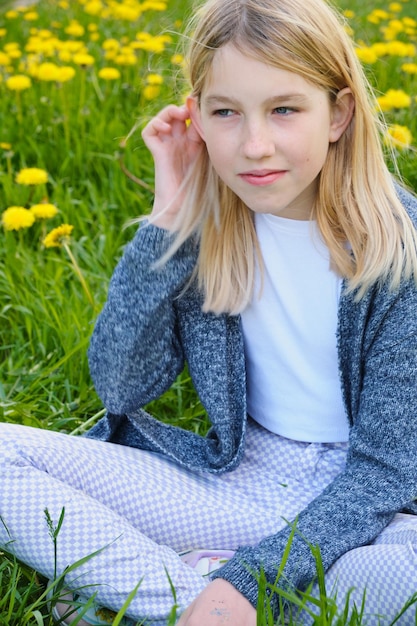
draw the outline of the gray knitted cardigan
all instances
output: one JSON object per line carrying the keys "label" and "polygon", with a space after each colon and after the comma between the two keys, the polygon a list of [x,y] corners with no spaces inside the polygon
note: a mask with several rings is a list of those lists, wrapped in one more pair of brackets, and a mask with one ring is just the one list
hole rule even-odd
{"label": "gray knitted cardigan", "polygon": [[[97,321],[89,350],[90,369],[95,386],[108,412],[87,436],[164,453],[185,467],[217,473],[234,470],[244,453],[246,416],[245,393],[245,367],[240,317],[202,313],[200,296],[193,287],[182,292],[196,261],[196,247],[188,240],[161,270],[153,266],[167,247],[169,236],[166,231],[147,225],[139,229],[133,241],[128,244],[111,280],[107,301]],[[315,563],[307,542],[319,546],[325,570],[346,551],[371,542],[400,510],[417,513],[417,291],[414,283],[404,282],[397,292],[392,293],[383,286],[373,288],[358,302],[343,287],[340,301],[337,336],[340,376],[345,408],[351,426],[346,468],[299,516],[290,554],[284,570],[286,585],[303,590],[315,577]],[[207,436],[203,437],[157,421],[141,408],[166,390],[183,368],[186,361],[195,386],[213,426]],[[232,583],[255,606],[258,590],[257,576],[262,568],[268,581],[273,583],[291,531],[290,527],[264,538],[257,546],[241,546],[233,558],[216,574]],[[413,220],[417,223],[417,201],[402,189],[399,194]]]}

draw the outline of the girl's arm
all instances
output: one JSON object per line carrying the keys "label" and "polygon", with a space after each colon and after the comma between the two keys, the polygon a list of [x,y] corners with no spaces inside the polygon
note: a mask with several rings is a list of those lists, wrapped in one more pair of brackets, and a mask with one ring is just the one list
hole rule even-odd
{"label": "girl's arm", "polygon": [[132,242],[127,245],[123,256],[115,270],[110,283],[107,301],[97,320],[91,339],[88,353],[91,376],[98,394],[109,412],[119,415],[135,411],[163,393],[172,383],[183,368],[184,357],[176,326],[176,299],[188,280],[196,262],[196,251],[192,241],[185,242],[169,261],[161,269],[154,266],[170,244],[171,234],[167,231],[148,224],[140,228]]}
{"label": "girl's arm", "polygon": [[155,263],[163,256],[172,241],[170,230],[182,201],[182,184],[202,145],[200,138],[188,121],[189,115],[186,106],[169,105],[151,120],[142,133],[144,141],[151,152],[155,163],[155,198],[149,224],[140,228],[133,241],[127,246],[123,256],[111,279],[107,301],[97,321],[92,337],[89,350],[90,370],[97,392],[110,413],[122,414],[136,410],[165,391],[183,368],[184,358],[176,327],[176,299],[188,280],[196,262],[196,250],[192,241],[185,242],[163,267],[155,267]]}

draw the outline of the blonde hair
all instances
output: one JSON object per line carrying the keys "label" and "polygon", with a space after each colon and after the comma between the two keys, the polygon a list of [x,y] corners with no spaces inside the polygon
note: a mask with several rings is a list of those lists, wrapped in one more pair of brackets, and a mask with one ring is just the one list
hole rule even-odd
{"label": "blonde hair", "polygon": [[[392,289],[397,288],[402,278],[417,277],[417,235],[412,223],[397,197],[393,179],[385,163],[374,100],[350,39],[337,13],[322,0],[207,0],[191,22],[187,59],[189,78],[193,95],[198,99],[209,76],[214,54],[221,47],[231,43],[240,51],[272,66],[294,72],[327,92],[332,103],[342,88],[350,88],[355,101],[355,112],[349,126],[337,142],[330,144],[326,162],[320,174],[314,214],[336,271],[348,280],[349,288],[359,300],[374,283],[387,281]],[[204,310],[216,313],[227,312],[235,314],[243,310],[252,297],[256,259],[260,257],[252,212],[222,181],[212,167],[204,148],[184,183],[185,198],[174,226],[176,236],[170,255],[188,238],[194,236],[199,241],[199,255],[196,271],[199,285],[205,295]]]}

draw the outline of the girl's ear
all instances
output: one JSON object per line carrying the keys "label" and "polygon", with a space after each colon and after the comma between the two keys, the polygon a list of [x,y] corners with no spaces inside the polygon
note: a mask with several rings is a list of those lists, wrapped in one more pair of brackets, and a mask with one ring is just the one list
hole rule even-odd
{"label": "girl's ear", "polygon": [[190,117],[192,123],[195,129],[203,141],[205,141],[204,133],[202,128],[201,117],[201,113],[198,101],[194,96],[188,96],[186,99],[186,106],[188,110]]}
{"label": "girl's ear", "polygon": [[355,103],[353,95],[350,88],[344,88],[338,92],[335,103],[332,105],[330,130],[329,137],[329,142],[332,143],[336,142],[343,134],[352,119],[354,113]]}

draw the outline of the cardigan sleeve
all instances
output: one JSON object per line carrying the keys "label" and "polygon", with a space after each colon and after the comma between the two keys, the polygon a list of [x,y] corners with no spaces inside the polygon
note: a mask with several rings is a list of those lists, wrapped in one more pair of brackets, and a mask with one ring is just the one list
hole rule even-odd
{"label": "cardigan sleeve", "polygon": [[96,322],[88,352],[90,371],[97,392],[109,412],[119,415],[134,411],[160,395],[170,386],[184,366],[183,350],[178,336],[175,307],[176,298],[189,280],[196,261],[196,251],[192,241],[188,241],[161,267],[155,266],[172,241],[172,235],[167,231],[147,224],[140,227],[132,242],[127,245],[122,258],[116,268],[110,282],[107,301]]}
{"label": "cardigan sleeve", "polygon": [[[346,398],[352,410],[352,424],[346,467],[339,475],[298,517],[289,555],[277,587],[305,590],[316,574],[315,562],[309,545],[319,546],[325,571],[347,551],[370,543],[401,509],[416,510],[417,488],[417,292],[415,283],[403,285],[400,293],[388,295],[376,289],[367,306],[362,305],[362,318],[358,323],[352,297],[349,334],[351,340],[346,342],[345,360],[352,370],[344,375],[350,378],[350,396]],[[256,607],[258,591],[257,579],[262,568],[268,582],[273,584],[291,532],[291,525],[277,534],[267,537],[256,546],[241,547],[227,564],[212,576],[227,579]],[[277,609],[276,599],[271,603]]]}

